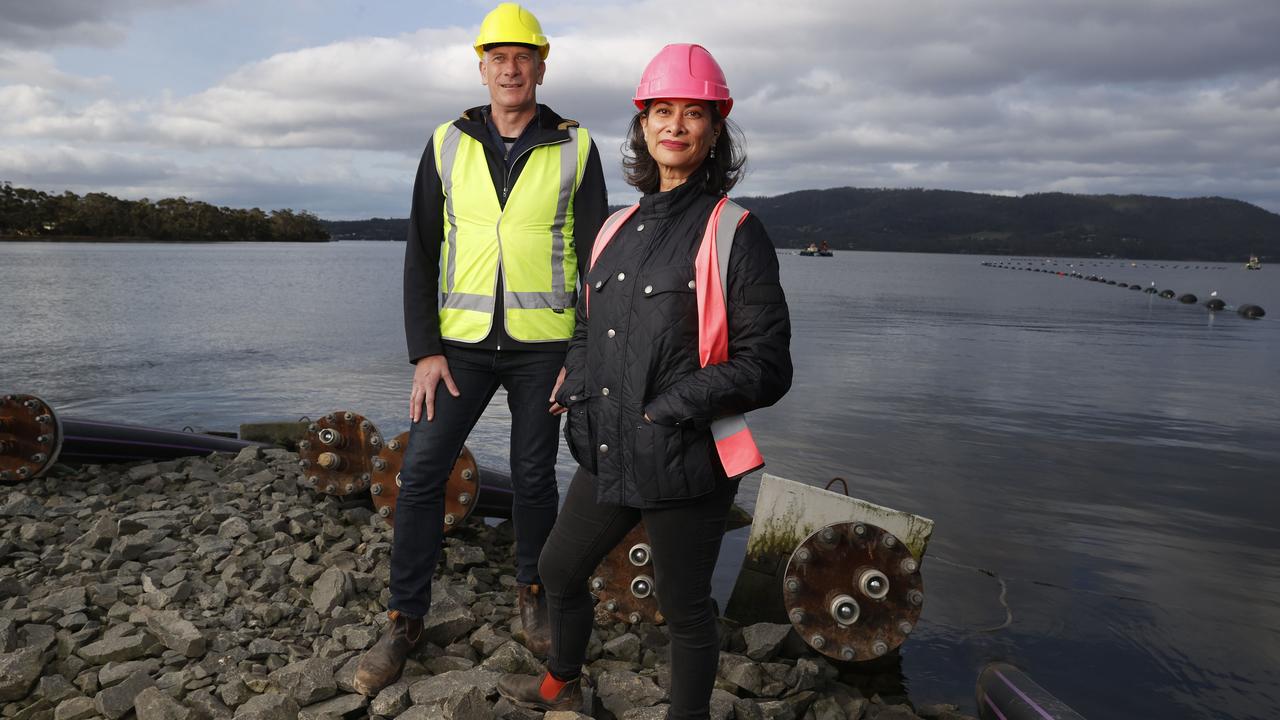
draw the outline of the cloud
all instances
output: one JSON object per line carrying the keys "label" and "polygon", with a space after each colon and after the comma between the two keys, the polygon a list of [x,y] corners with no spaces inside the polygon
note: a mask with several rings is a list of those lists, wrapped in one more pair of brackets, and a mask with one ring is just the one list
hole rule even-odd
{"label": "cloud", "polygon": [[0,19],[0,42],[17,46],[46,48],[62,45],[110,46],[121,42],[127,35],[128,23],[132,16],[144,11],[200,2],[204,0],[71,0],[10,0],[5,3]]}
{"label": "cloud", "polygon": [[[840,185],[927,186],[1018,192],[1053,190],[1233,195],[1280,211],[1280,49],[1280,16],[1271,0],[1233,0],[1209,6],[1154,0],[1023,3],[1006,0],[901,3],[813,1],[780,9],[777,3],[745,0],[730,14],[718,6],[649,0],[625,5],[555,5],[539,10],[553,43],[540,99],[590,128],[601,148],[616,202],[630,195],[620,181],[618,150],[640,69],[664,42],[697,39],[711,49],[725,68],[736,99],[733,117],[746,132],[752,172],[740,192],[762,194]],[[13,109],[0,120],[0,132],[34,141],[143,145],[150,154],[218,168],[231,157],[277,158],[284,167],[311,167],[294,156],[345,157],[352,172],[388,177],[372,163],[413,165],[433,125],[486,100],[469,46],[475,27],[441,27],[384,37],[353,38],[280,53],[244,65],[199,92],[173,97],[95,98],[91,80],[62,76],[41,54],[0,54],[0,99]],[[346,195],[349,206],[366,197],[369,214],[403,214],[402,202],[378,191],[353,190]],[[147,4],[115,0],[87,21],[109,23]],[[43,24],[75,21],[55,2]],[[257,204],[247,185],[239,204]],[[301,176],[282,180],[287,186],[310,181]]]}

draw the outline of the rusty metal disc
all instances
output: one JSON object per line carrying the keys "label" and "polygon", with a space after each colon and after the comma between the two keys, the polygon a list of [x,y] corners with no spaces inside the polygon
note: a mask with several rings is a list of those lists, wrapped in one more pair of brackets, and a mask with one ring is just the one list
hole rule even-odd
{"label": "rusty metal disc", "polygon": [[[386,444],[372,459],[372,482],[370,486],[371,497],[379,515],[394,527],[394,514],[400,486],[400,474],[409,433],[404,432]],[[460,525],[474,510],[480,489],[480,472],[473,454],[464,446],[450,473],[445,490],[445,512],[443,530],[447,534]]]}
{"label": "rusty metal disc", "polygon": [[597,599],[597,617],[602,613],[616,620],[634,625],[643,622],[661,624],[665,621],[659,608],[650,540],[644,525],[641,521],[610,551],[597,567],[590,580],[590,590]]}
{"label": "rusty metal disc", "polygon": [[61,423],[51,407],[37,396],[11,394],[0,396],[0,483],[9,484],[21,482],[39,477],[55,464],[62,447],[63,434]]}
{"label": "rusty metal disc", "polygon": [[813,648],[833,659],[845,661],[866,661],[885,655],[902,644],[915,626],[921,613],[924,595],[919,562],[896,536],[874,525],[856,522],[841,522],[828,525],[811,534],[792,552],[783,577],[782,595],[789,620],[800,636]]}
{"label": "rusty metal disc", "polygon": [[330,413],[310,424],[303,439],[298,444],[299,462],[308,485],[318,492],[343,497],[361,492],[369,488],[371,480],[372,458],[382,447],[382,437],[372,422],[353,412],[341,411]]}

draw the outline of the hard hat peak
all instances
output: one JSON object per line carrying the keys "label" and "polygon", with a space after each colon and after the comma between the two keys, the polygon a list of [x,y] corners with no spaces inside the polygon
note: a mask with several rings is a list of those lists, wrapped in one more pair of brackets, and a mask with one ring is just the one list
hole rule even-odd
{"label": "hard hat peak", "polygon": [[638,109],[644,109],[645,101],[661,98],[679,98],[717,101],[721,116],[727,116],[732,107],[733,101],[723,72],[719,64],[705,47],[697,44],[680,43],[666,45],[649,63],[643,73],[633,100]]}
{"label": "hard hat peak", "polygon": [[485,46],[497,44],[518,44],[536,47],[544,61],[549,53],[550,44],[543,32],[538,19],[528,10],[515,2],[505,2],[500,4],[485,16],[473,46],[478,57],[483,59]]}

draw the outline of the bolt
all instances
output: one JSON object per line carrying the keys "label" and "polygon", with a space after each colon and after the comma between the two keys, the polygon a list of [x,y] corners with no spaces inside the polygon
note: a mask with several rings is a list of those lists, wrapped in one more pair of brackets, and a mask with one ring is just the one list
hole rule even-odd
{"label": "bolt", "polygon": [[357,480],[363,485],[367,485],[371,478],[370,474],[366,472],[361,474]]}
{"label": "bolt", "polygon": [[467,505],[471,503],[472,499],[473,499],[470,493],[464,492],[459,494],[458,499],[459,503],[463,505]]}
{"label": "bolt", "polygon": [[7,482],[10,478],[10,472],[6,470],[0,470],[0,482]]}
{"label": "bolt", "polygon": [[806,547],[798,548],[795,553],[796,560],[801,563],[809,562],[812,558],[812,552]]}
{"label": "bolt", "polygon": [[51,440],[51,436],[46,434],[42,434],[37,436],[35,440],[37,444],[48,444]]}
{"label": "bolt", "polygon": [[331,483],[325,486],[324,492],[327,494],[336,494],[336,487]]}
{"label": "bolt", "polygon": [[378,509],[379,515],[384,518],[389,517],[391,510],[391,506],[383,506]]}
{"label": "bolt", "polygon": [[383,488],[380,483],[376,483],[371,486],[370,491],[372,495],[377,496],[382,494]]}
{"label": "bolt", "polygon": [[816,649],[821,649],[826,645],[826,641],[824,637],[820,635],[814,635],[809,639],[809,644]]}
{"label": "bolt", "polygon": [[896,537],[890,534],[885,534],[882,539],[884,546],[888,548],[892,548],[896,547],[897,543]]}
{"label": "bolt", "polygon": [[847,646],[843,646],[840,653],[843,660],[851,661],[857,656],[853,648]]}
{"label": "bolt", "polygon": [[591,580],[591,585],[592,589],[596,591],[600,591],[604,589],[605,585],[605,581],[601,577],[597,577]]}
{"label": "bolt", "polygon": [[381,445],[381,439],[377,434],[370,436],[369,442],[373,447],[377,447]]}
{"label": "bolt", "polygon": [[314,475],[308,477],[308,481],[310,485],[315,486],[318,484],[318,477]]}
{"label": "bolt", "polygon": [[387,465],[386,461],[381,458],[375,457],[372,461],[373,466],[376,470],[380,471],[385,470]]}
{"label": "bolt", "polygon": [[311,461],[307,459],[303,459],[299,461],[299,467],[303,469],[308,469],[311,465]]}
{"label": "bolt", "polygon": [[612,612],[616,612],[618,608],[618,604],[616,600],[609,600],[605,606],[607,611]]}
{"label": "bolt", "polygon": [[900,633],[904,635],[908,635],[914,630],[913,625],[909,621],[903,620],[897,626]]}
{"label": "bolt", "polygon": [[639,624],[642,620],[642,616],[637,612],[633,612],[628,616],[628,621],[633,625]]}
{"label": "bolt", "polygon": [[909,594],[908,598],[910,602],[914,605],[918,606],[922,605],[923,601],[923,594],[918,590],[912,590]]}
{"label": "bolt", "polygon": [[402,487],[401,476],[402,475],[398,472],[396,475],[395,479],[397,488],[398,488]]}
{"label": "bolt", "polygon": [[867,532],[867,529],[865,525],[859,523],[854,525],[854,533],[859,536],[865,536]]}
{"label": "bolt", "polygon": [[351,494],[355,492],[355,487],[353,483],[347,483],[345,487],[345,494]]}
{"label": "bolt", "polygon": [[453,526],[456,522],[456,516],[452,513],[447,513],[444,517],[444,521],[446,525]]}
{"label": "bolt", "polygon": [[318,432],[319,427],[316,423],[312,423],[308,425],[308,433],[314,433]]}
{"label": "bolt", "polygon": [[299,449],[304,451],[310,449],[311,445],[310,441],[306,440],[301,440],[298,444]]}
{"label": "bolt", "polygon": [[36,401],[32,399],[28,399],[23,402],[23,406],[29,409],[36,409],[37,405]]}
{"label": "bolt", "polygon": [[909,557],[903,560],[901,564],[901,568],[904,573],[910,574],[916,572],[919,566],[917,561],[913,558]]}
{"label": "bolt", "polygon": [[31,462],[39,464],[45,462],[48,456],[43,453],[36,453],[31,456],[30,459]]}
{"label": "bolt", "polygon": [[469,468],[464,468],[461,474],[462,479],[466,480],[470,480],[473,478],[474,474],[473,470]]}
{"label": "bolt", "polygon": [[801,588],[801,581],[796,577],[788,577],[785,581],[785,589],[790,593],[798,593]]}
{"label": "bolt", "polygon": [[872,647],[872,653],[877,657],[882,656],[887,653],[889,649],[886,643],[882,641],[876,641]]}
{"label": "bolt", "polygon": [[362,431],[368,432],[371,428],[371,424],[366,420],[365,420],[360,423],[360,427]]}
{"label": "bolt", "polygon": [[394,440],[388,443],[387,447],[392,451],[396,451],[400,450],[401,445],[398,441]]}
{"label": "bolt", "polygon": [[837,540],[837,532],[835,528],[829,526],[824,528],[823,528],[820,534],[820,539],[828,544],[833,543]]}
{"label": "bolt", "polygon": [[805,616],[803,609],[799,608],[795,608],[790,611],[789,615],[790,621],[794,624],[800,624],[804,622]]}
{"label": "bolt", "polygon": [[354,420],[354,413],[347,411],[349,412],[345,412],[343,416],[346,421],[350,422]]}

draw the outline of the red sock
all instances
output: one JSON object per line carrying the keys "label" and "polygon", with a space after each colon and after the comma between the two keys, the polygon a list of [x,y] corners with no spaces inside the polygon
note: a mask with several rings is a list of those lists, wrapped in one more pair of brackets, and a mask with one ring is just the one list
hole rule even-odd
{"label": "red sock", "polygon": [[539,688],[539,694],[545,700],[549,701],[555,698],[561,691],[568,681],[557,679],[549,671],[545,673]]}

